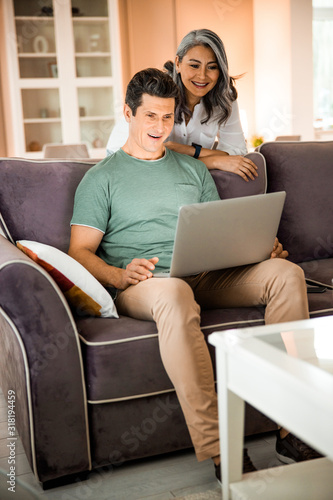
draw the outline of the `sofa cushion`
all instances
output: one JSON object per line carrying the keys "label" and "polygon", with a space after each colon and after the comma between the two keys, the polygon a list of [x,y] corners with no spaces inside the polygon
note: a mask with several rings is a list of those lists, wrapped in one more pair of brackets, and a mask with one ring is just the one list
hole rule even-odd
{"label": "sofa cushion", "polygon": [[[306,279],[313,281],[319,284],[325,285],[329,289],[333,289],[333,258],[328,258],[326,259],[322,259],[304,262],[298,264],[302,268],[305,274]],[[332,299],[333,297],[333,290],[331,293]],[[333,308],[333,299],[332,300],[331,304]]]}
{"label": "sofa cushion", "polygon": [[[116,402],[121,400],[141,398],[152,395],[166,393],[174,390],[171,382],[164,368],[159,351],[158,334],[155,322],[151,321],[143,321],[120,315],[120,319],[116,321],[108,319],[76,317],[76,322],[81,342],[84,362],[88,401],[95,404],[99,403]],[[209,310],[202,311],[201,318],[201,329],[206,338],[213,331],[222,330],[239,326],[263,325],[264,307],[253,308]],[[214,366],[215,366],[213,346],[209,346]]]}
{"label": "sofa cushion", "polygon": [[258,176],[253,180],[246,181],[237,174],[231,172],[218,170],[209,170],[215,182],[221,199],[226,199],[266,193],[267,181],[265,159],[263,155],[257,152],[253,152],[246,155],[244,155],[256,164]]}
{"label": "sofa cushion", "polygon": [[297,263],[312,260],[325,259],[333,256],[333,198],[332,194],[333,178],[333,141],[328,142],[276,142],[264,143],[260,148],[260,152],[265,156],[268,176],[268,192],[285,190],[287,194],[278,234],[278,238],[289,252],[290,260]]}
{"label": "sofa cushion", "polygon": [[[115,402],[146,397],[152,395],[167,393],[173,390],[172,384],[166,373],[160,356],[158,342],[158,334],[155,322],[151,321],[143,321],[120,315],[119,320],[115,321],[110,319],[75,317],[81,343],[84,362],[88,401],[93,404]],[[215,331],[230,329],[264,325],[265,306],[234,308],[201,310],[201,329],[206,338]],[[311,317],[333,314],[332,297],[333,292],[330,290],[320,294],[308,294],[310,313]],[[212,360],[215,368],[215,354],[213,346],[208,345]],[[327,264],[329,260],[333,271],[333,259],[326,259]],[[138,378],[137,373],[142,374]]]}
{"label": "sofa cushion", "polygon": [[110,295],[89,271],[78,262],[68,255],[54,247],[33,241],[21,240],[17,242],[17,247],[46,270],[56,282],[64,294],[70,305],[86,314],[94,316],[109,317],[118,318],[116,308]]}
{"label": "sofa cushion", "polygon": [[21,239],[30,240],[35,240],[55,247],[63,251],[67,251],[70,237],[70,222],[72,215],[74,195],[77,186],[85,173],[94,164],[75,161],[66,161],[56,160],[52,161],[19,159],[15,158],[0,159],[0,210],[9,232],[14,242]]}

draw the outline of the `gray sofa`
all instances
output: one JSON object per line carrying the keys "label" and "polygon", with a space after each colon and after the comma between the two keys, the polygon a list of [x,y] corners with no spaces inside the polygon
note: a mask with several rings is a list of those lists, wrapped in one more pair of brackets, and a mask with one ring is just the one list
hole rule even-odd
{"label": "gray sofa", "polygon": [[[67,252],[70,232],[69,226],[75,190],[85,172],[92,166],[93,162],[60,160],[38,161],[13,158],[0,159],[0,227],[7,238],[0,236],[0,383],[5,396],[8,390],[14,390],[16,395],[16,425],[33,472],[44,487],[54,486],[57,482],[70,480],[92,468],[119,465],[125,461],[188,448],[191,442],[175,392],[161,362],[155,323],[122,316],[118,319],[85,316],[78,310],[70,309],[61,291],[51,277],[37,264],[19,250],[14,243],[21,239],[39,241]],[[333,198],[330,193],[333,182],[333,142],[307,142],[288,143],[264,143],[258,152],[249,155],[258,165],[260,175],[255,181],[246,183],[237,175],[216,171],[212,174],[222,198],[255,194],[270,191],[286,190],[287,197],[278,235],[280,240],[289,251],[291,260],[302,266],[308,279],[331,286],[333,274]],[[264,308],[202,310],[202,330],[205,337],[215,330],[263,324]],[[247,406],[245,431],[247,435],[268,431],[277,427],[275,423],[249,406]],[[332,290],[321,293],[308,293],[311,317],[333,314]],[[214,352],[210,345],[210,351],[214,363]]]}

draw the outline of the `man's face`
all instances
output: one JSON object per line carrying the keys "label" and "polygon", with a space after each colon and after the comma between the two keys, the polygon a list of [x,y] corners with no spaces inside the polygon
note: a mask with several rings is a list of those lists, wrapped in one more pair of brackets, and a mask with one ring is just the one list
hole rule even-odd
{"label": "man's face", "polygon": [[138,108],[134,117],[129,106],[125,104],[124,111],[125,118],[129,125],[129,137],[124,149],[130,155],[140,159],[151,160],[161,158],[164,154],[165,149],[163,143],[171,132],[174,124],[174,118],[175,98],[162,98],[143,94],[142,99],[142,104]]}

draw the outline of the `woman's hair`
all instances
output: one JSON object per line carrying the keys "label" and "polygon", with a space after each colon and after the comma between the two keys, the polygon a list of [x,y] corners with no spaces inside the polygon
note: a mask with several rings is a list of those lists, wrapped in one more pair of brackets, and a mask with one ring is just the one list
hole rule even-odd
{"label": "woman's hair", "polygon": [[[235,79],[229,75],[227,58],[223,42],[217,34],[207,29],[201,29],[189,32],[182,40],[176,52],[180,62],[190,49],[199,45],[206,47],[211,48],[214,52],[219,70],[219,77],[217,82],[213,89],[208,92],[202,99],[207,115],[202,123],[208,122],[214,110],[219,109],[218,123],[222,125],[230,116],[233,102],[237,97],[237,91],[234,84]],[[164,70],[171,76],[180,88],[181,99],[179,105],[176,110],[175,119],[176,123],[182,123],[182,112],[186,116],[190,118],[192,114],[186,103],[186,90],[181,78],[181,75],[177,73],[175,65],[171,61],[167,61],[164,65]]]}
{"label": "woman's hair", "polygon": [[179,107],[180,95],[179,88],[167,73],[154,68],[150,68],[137,72],[128,84],[125,98],[125,102],[130,108],[135,117],[137,109],[142,103],[142,98],[143,94],[165,98],[175,98],[175,108]]}

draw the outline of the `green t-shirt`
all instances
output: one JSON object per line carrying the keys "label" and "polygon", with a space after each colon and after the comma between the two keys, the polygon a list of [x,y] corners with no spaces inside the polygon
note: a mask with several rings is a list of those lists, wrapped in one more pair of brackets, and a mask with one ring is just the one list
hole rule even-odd
{"label": "green t-shirt", "polygon": [[147,161],[133,158],[120,149],[111,156],[107,157],[89,170],[85,175],[78,187],[75,195],[74,210],[71,224],[88,226],[98,229],[104,233],[97,255],[110,265],[124,269],[133,258],[145,258],[160,257],[155,271],[167,271],[170,267],[179,208],[183,205],[194,203],[218,200],[219,196],[214,181],[203,163],[188,156],[173,152],[167,149],[164,157],[158,160]]}

